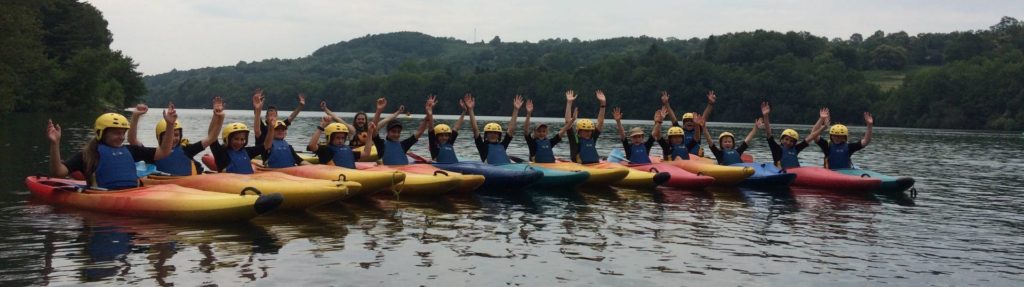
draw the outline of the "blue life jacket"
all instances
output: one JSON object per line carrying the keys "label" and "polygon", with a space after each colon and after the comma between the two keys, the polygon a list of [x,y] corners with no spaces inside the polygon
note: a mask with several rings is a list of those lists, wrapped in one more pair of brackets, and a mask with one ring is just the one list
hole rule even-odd
{"label": "blue life jacket", "polygon": [[741,158],[741,154],[734,148],[726,149],[721,150],[722,158],[718,159],[719,164],[724,165],[729,165],[743,162]]}
{"label": "blue life jacket", "polygon": [[642,164],[651,163],[645,144],[630,144],[630,151],[629,162],[636,164]]}
{"label": "blue life jacket", "polygon": [[589,139],[579,138],[579,148],[578,152],[579,162],[584,164],[597,163],[600,161],[596,148],[596,140],[593,138]]}
{"label": "blue life jacket", "polygon": [[487,146],[488,150],[488,154],[486,160],[487,164],[498,165],[510,164],[511,162],[507,154],[504,146],[500,143],[488,143]]}
{"label": "blue life jacket", "polygon": [[826,167],[830,169],[846,169],[851,168],[850,151],[849,153],[848,143],[844,143],[840,144],[830,143],[829,146],[829,152],[826,158]]}
{"label": "blue life jacket", "polygon": [[382,156],[382,161],[384,165],[408,165],[408,159],[402,146],[400,141],[385,140],[384,149],[385,149]]}
{"label": "blue life jacket", "polygon": [[[685,144],[693,141],[695,137],[696,133],[696,131],[685,131],[684,129],[684,138],[682,146],[683,146],[685,150]],[[698,155],[700,155],[701,147],[699,142],[698,142],[690,149],[688,151],[689,154]]]}
{"label": "blue life jacket", "polygon": [[292,152],[291,146],[284,140],[278,139],[273,139],[272,146],[268,157],[266,160],[266,165],[271,168],[282,168],[295,166],[295,161]]}
{"label": "blue life jacket", "polygon": [[184,176],[197,174],[193,160],[187,156],[181,145],[176,145],[172,150],[171,154],[159,160],[155,161],[155,163],[157,170],[176,176]]}
{"label": "blue life jacket", "polygon": [[555,163],[555,156],[554,158],[551,142],[549,138],[545,138],[543,139],[535,139],[536,149],[534,156],[533,161],[539,163]]}
{"label": "blue life jacket", "polygon": [[782,154],[780,160],[778,164],[780,168],[791,168],[800,167],[798,156],[799,151],[797,149],[795,145],[793,147],[787,148],[783,146],[781,148]]}
{"label": "blue life jacket", "polygon": [[139,184],[135,166],[135,161],[130,151],[126,146],[116,147],[111,147],[102,143],[97,146],[99,156],[97,166],[93,173],[96,186],[107,189],[121,189],[137,187]]}
{"label": "blue life jacket", "polygon": [[[687,149],[685,144],[675,144],[671,144],[672,148],[672,152],[671,152],[669,160],[674,160],[679,159],[688,160],[690,159],[689,155],[691,155]],[[685,137],[683,142],[685,143]]]}
{"label": "blue life jacket", "polygon": [[226,151],[228,159],[228,163],[224,170],[224,171],[229,173],[246,174],[252,174],[255,172],[252,168],[251,160],[245,148],[237,150],[233,150],[229,148]]}
{"label": "blue life jacket", "polygon": [[352,169],[355,169],[355,157],[351,148],[347,145],[326,145],[333,153],[333,158],[328,164]]}
{"label": "blue life jacket", "polygon": [[459,161],[452,145],[448,143],[439,143],[438,146],[438,153],[436,161],[439,163],[458,163]]}

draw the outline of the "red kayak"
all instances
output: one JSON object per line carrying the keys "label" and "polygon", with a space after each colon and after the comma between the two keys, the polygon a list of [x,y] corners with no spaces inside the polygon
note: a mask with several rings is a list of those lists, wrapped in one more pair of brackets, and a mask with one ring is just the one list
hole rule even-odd
{"label": "red kayak", "polygon": [[697,175],[683,169],[670,164],[660,163],[654,163],[650,164],[632,164],[624,165],[632,169],[656,173],[667,173],[671,176],[667,181],[661,184],[661,186],[672,188],[689,190],[698,189],[702,189],[710,185],[714,182],[714,178],[709,176]]}
{"label": "red kayak", "polygon": [[851,176],[820,167],[798,167],[786,169],[786,172],[792,174],[798,174],[791,185],[795,187],[825,190],[857,192],[869,193],[881,186],[881,180],[876,178],[862,177]]}

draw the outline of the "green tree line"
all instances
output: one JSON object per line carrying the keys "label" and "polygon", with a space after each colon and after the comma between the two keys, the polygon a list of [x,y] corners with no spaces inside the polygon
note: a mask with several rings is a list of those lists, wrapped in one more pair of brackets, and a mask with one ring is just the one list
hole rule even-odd
{"label": "green tree line", "polygon": [[73,0],[5,0],[0,3],[0,112],[15,111],[57,111],[122,107],[138,101],[146,92],[141,74],[135,71],[136,65],[131,58],[109,48],[112,36],[101,13],[90,4]]}

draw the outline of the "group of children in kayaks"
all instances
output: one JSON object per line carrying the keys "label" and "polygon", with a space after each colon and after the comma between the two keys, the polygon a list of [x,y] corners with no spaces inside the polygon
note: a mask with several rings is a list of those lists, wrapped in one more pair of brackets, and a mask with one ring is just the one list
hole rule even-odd
{"label": "group of children in kayaks", "polygon": [[[194,144],[182,139],[182,129],[173,104],[169,104],[155,130],[158,147],[145,147],[136,136],[139,118],[149,110],[147,106],[139,104],[129,119],[118,113],[106,113],[96,119],[92,137],[81,151],[67,160],[62,159],[60,151],[61,127],[50,120],[46,133],[50,143],[50,170],[53,177],[64,177],[79,171],[91,187],[112,190],[139,187],[135,162],[140,161],[155,165],[159,171],[177,176],[202,174],[203,166],[193,158],[209,147],[214,158],[217,173],[254,174],[252,159],[261,157],[266,168],[282,168],[308,164],[286,140],[289,126],[305,104],[305,96],[299,95],[299,105],[288,118],[279,119],[277,107],[267,107],[265,118],[261,119],[265,97],[260,89],[252,97],[254,114],[253,129],[241,121],[224,125],[224,102],[218,97],[213,99],[213,114],[206,137]],[[475,115],[475,98],[468,94],[457,101],[463,112],[453,126],[434,122],[433,109],[438,103],[436,96],[429,96],[424,105],[425,115],[415,132],[402,139],[404,126],[396,118],[406,112],[403,105],[382,121],[381,115],[389,102],[384,98],[378,98],[372,121],[365,113],[357,113],[352,124],[335,115],[321,102],[321,108],[325,113],[305,149],[318,155],[319,163],[354,169],[359,159],[372,153],[378,155],[382,165],[410,165],[407,154],[424,132],[428,133],[430,157],[434,163],[454,163],[459,161],[454,146],[467,113],[473,133],[473,139],[481,161],[491,165],[507,165],[518,159],[507,154],[507,147],[514,138],[519,110],[526,106],[523,137],[529,149],[529,163],[557,163],[553,148],[565,140],[569,146],[569,160],[584,165],[603,162],[596,147],[605,121],[606,97],[600,89],[594,94],[600,105],[596,120],[578,119],[579,109],[573,107],[578,95],[570,90],[565,93],[564,125],[553,134],[549,134],[549,124],[540,124],[531,130],[530,121],[535,103],[517,95],[513,100],[513,113],[505,129],[497,122],[486,123],[480,130]],[[720,165],[742,164],[742,156],[759,128],[765,131],[775,166],[784,170],[800,167],[798,154],[811,143],[815,143],[823,150],[825,167],[832,169],[852,168],[851,155],[869,144],[872,136],[873,117],[865,111],[863,117],[868,130],[860,141],[848,143],[849,129],[841,124],[830,125],[830,114],[827,108],[820,109],[818,121],[804,139],[793,129],[784,129],[777,143],[769,124],[770,104],[761,103],[762,116],[739,145],[732,133],[722,131],[714,142],[705,123],[716,101],[716,94],[712,91],[707,94],[707,105],[703,113],[684,112],[681,124],[669,103],[669,94],[661,93],[661,106],[653,114],[654,127],[649,136],[640,126],[625,131],[621,122],[623,115],[618,107],[612,113],[625,156],[620,162],[630,164],[652,163],[651,150],[656,142],[661,148],[663,161],[684,160],[703,156],[702,137]],[[829,141],[818,137],[829,126]],[[671,119],[671,126],[663,133],[663,121]],[[254,133],[255,145],[248,145],[249,133]],[[325,143],[320,143],[320,133],[325,135]],[[383,127],[384,137],[378,132]]]}

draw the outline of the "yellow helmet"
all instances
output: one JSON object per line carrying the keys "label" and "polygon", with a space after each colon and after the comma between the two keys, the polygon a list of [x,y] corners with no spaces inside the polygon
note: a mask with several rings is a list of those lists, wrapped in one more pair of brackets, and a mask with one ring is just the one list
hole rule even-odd
{"label": "yellow helmet", "polygon": [[672,127],[667,130],[667,135],[670,136],[682,136],[684,135],[684,131],[683,128],[675,126]]}
{"label": "yellow helmet", "polygon": [[734,139],[735,139],[734,135],[732,133],[728,132],[723,132],[719,135],[718,139],[721,140],[725,137],[730,137]]}
{"label": "yellow helmet", "polygon": [[576,122],[576,129],[581,130],[596,130],[595,125],[592,120],[586,119],[581,119]]}
{"label": "yellow helmet", "polygon": [[452,131],[451,127],[446,124],[438,124],[433,128],[434,134],[450,134],[453,132]]}
{"label": "yellow helmet", "polygon": [[102,138],[103,131],[108,128],[120,128],[129,129],[129,124],[128,119],[124,116],[120,114],[116,113],[105,113],[97,118],[95,121],[94,128],[96,135],[96,140],[101,140]]}
{"label": "yellow helmet", "polygon": [[501,126],[497,123],[489,123],[484,126],[484,132],[502,132],[502,130]]}
{"label": "yellow helmet", "polygon": [[689,113],[685,113],[682,115],[682,119],[685,121],[686,120],[693,120],[695,116],[695,114],[691,112],[687,112]]}
{"label": "yellow helmet", "polygon": [[288,128],[287,124],[283,121],[281,120],[277,120],[276,122],[276,126],[275,124],[274,129],[284,127],[286,129]]}
{"label": "yellow helmet", "polygon": [[849,132],[848,128],[844,125],[840,124],[834,124],[830,129],[830,135],[843,136],[848,136]]}
{"label": "yellow helmet", "polygon": [[[159,141],[161,136],[167,129],[167,123],[165,120],[161,119],[158,123],[155,129],[155,133],[158,141]],[[182,128],[180,124],[180,121],[176,121],[174,124],[174,130],[181,130]]]}
{"label": "yellow helmet", "polygon": [[223,130],[222,133],[222,139],[226,145],[229,139],[230,134],[243,131],[248,133],[250,130],[244,123],[236,122],[228,124]]}
{"label": "yellow helmet", "polygon": [[341,123],[332,123],[327,126],[324,129],[327,140],[330,141],[332,134],[341,132],[342,133],[346,133],[346,136],[349,132],[349,130],[347,126]]}
{"label": "yellow helmet", "polygon": [[793,129],[787,129],[782,132],[782,136],[787,136],[792,138],[795,140],[796,140],[800,137],[799,136],[798,132]]}

